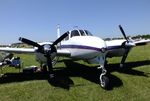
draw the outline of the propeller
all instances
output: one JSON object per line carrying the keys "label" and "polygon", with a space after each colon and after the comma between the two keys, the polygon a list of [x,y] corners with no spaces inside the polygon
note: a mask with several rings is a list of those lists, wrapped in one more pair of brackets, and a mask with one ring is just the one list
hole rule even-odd
{"label": "propeller", "polygon": [[51,75],[53,71],[52,68],[52,61],[51,57],[52,53],[57,52],[55,46],[56,45],[60,42],[69,35],[66,33],[64,34],[58,38],[58,39],[54,41],[52,45],[41,45],[36,42],[30,40],[25,38],[20,37],[19,40],[23,42],[24,43],[31,45],[35,47],[38,47],[38,50],[37,51],[43,54],[44,54],[44,55],[47,59],[47,64],[49,71],[49,72]]}
{"label": "propeller", "polygon": [[124,55],[123,53],[122,59],[120,65],[120,67],[123,67],[123,63],[124,64],[129,52],[130,48],[129,49],[126,45],[126,43],[130,43],[129,42],[128,38],[127,38],[125,33],[121,25],[119,25],[119,28],[123,35],[126,40],[126,41],[122,43],[122,46],[125,50]]}

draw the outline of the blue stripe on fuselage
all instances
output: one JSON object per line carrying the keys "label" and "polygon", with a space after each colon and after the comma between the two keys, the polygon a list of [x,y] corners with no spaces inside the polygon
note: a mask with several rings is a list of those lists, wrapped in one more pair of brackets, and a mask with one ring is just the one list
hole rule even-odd
{"label": "blue stripe on fuselage", "polygon": [[89,46],[77,45],[61,45],[60,48],[72,48],[76,49],[74,48],[79,49],[85,49],[98,51],[103,51],[99,48]]}
{"label": "blue stripe on fuselage", "polygon": [[[62,45],[58,47],[63,48],[71,48],[76,49],[74,48],[79,49],[85,49],[98,51],[102,51],[102,49],[94,47],[89,46],[77,45]],[[108,45],[107,50],[120,49],[123,47],[121,46],[109,46]]]}

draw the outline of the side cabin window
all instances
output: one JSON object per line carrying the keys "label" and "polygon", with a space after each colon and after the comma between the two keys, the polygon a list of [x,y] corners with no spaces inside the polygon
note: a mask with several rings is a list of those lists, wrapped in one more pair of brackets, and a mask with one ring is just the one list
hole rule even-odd
{"label": "side cabin window", "polygon": [[78,31],[79,30],[75,30],[71,31],[71,37],[77,36],[81,36],[80,35]]}

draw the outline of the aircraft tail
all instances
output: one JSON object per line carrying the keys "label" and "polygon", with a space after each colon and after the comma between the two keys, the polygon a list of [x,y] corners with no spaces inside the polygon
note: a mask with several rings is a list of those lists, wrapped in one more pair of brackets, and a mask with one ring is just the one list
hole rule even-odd
{"label": "aircraft tail", "polygon": [[[57,38],[61,37],[60,36],[60,25],[58,23],[57,28]],[[61,42],[56,45],[58,46],[62,45],[61,44]]]}

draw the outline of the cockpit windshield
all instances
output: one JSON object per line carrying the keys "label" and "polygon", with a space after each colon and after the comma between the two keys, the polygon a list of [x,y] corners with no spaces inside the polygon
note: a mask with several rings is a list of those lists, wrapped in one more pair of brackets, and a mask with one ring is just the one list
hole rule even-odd
{"label": "cockpit windshield", "polygon": [[79,30],[75,30],[71,31],[71,37],[76,36],[80,36],[79,32],[77,31]]}
{"label": "cockpit windshield", "polygon": [[92,34],[87,30],[74,30],[72,31],[71,32],[71,37],[76,36],[92,36]]}
{"label": "cockpit windshield", "polygon": [[87,30],[74,30],[66,32],[69,33],[69,36],[65,38],[65,40],[69,40],[67,39],[77,36],[94,36]]}
{"label": "cockpit windshield", "polygon": [[90,32],[87,30],[85,30],[87,36],[92,36],[91,32]]}
{"label": "cockpit windshield", "polygon": [[81,35],[82,36],[86,36],[85,32],[83,30],[79,30],[79,31]]}

